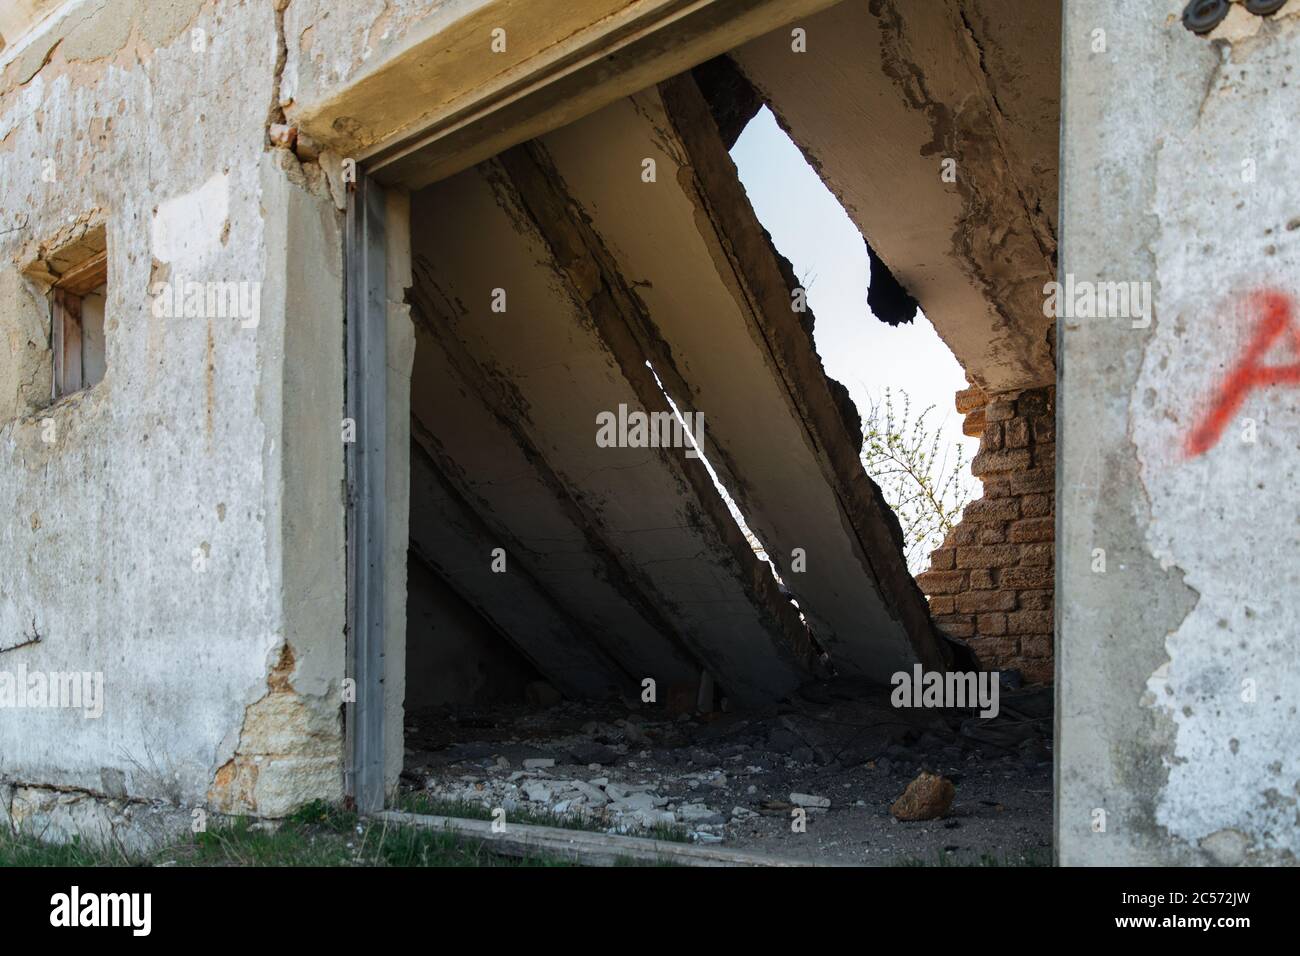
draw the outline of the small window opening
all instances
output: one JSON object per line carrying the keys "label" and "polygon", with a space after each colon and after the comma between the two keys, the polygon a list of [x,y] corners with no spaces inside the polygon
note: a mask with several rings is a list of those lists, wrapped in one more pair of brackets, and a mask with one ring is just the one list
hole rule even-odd
{"label": "small window opening", "polygon": [[106,369],[106,355],[104,329],[107,291],[107,252],[103,228],[58,256],[51,264],[58,268],[57,279],[51,291],[53,371],[52,397],[56,400],[61,397],[93,386],[103,379]]}

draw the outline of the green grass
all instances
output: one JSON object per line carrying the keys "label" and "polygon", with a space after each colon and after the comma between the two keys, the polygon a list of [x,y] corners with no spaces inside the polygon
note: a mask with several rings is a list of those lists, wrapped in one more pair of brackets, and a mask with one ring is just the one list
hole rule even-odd
{"label": "green grass", "polygon": [[1028,850],[1014,855],[1003,854],[999,856],[989,853],[981,853],[976,862],[966,862],[967,858],[940,850],[932,860],[912,857],[900,859],[889,865],[899,867],[1048,867],[1052,864],[1049,850]]}
{"label": "green grass", "polygon": [[268,826],[241,818],[150,854],[130,854],[117,847],[95,848],[78,840],[68,844],[49,844],[28,836],[0,833],[0,866],[272,866],[521,867],[577,866],[569,860],[541,854],[522,858],[502,856],[491,851],[485,843],[426,828],[397,826],[359,820],[356,814],[320,803],[309,804],[278,826]]}
{"label": "green grass", "polygon": [[[405,867],[565,867],[581,865],[561,857],[542,853],[521,858],[495,853],[487,843],[430,828],[398,825],[360,819],[356,813],[318,801],[304,806],[276,826],[242,817],[149,854],[131,854],[119,847],[91,845],[78,839],[66,844],[48,843],[26,835],[0,832],[0,867],[187,866],[254,866],[305,867],[378,866]],[[406,797],[398,805],[408,812],[491,820],[489,809],[470,803]],[[512,822],[602,830],[596,823],[552,814],[520,813],[511,818]],[[658,839],[687,840],[683,831],[652,833]],[[619,865],[645,865],[633,860],[621,860]]]}

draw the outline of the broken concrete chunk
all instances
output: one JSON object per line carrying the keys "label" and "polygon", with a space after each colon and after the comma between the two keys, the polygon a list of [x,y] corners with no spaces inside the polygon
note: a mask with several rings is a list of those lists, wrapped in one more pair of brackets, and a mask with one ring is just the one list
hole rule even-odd
{"label": "broken concrete chunk", "polygon": [[796,792],[790,794],[789,799],[790,803],[796,806],[808,809],[829,809],[831,802],[829,798],[820,796]]}
{"label": "broken concrete chunk", "polygon": [[677,809],[677,817],[684,823],[695,825],[709,825],[725,823],[726,818],[719,812],[713,810],[706,805],[698,803],[681,804]]}

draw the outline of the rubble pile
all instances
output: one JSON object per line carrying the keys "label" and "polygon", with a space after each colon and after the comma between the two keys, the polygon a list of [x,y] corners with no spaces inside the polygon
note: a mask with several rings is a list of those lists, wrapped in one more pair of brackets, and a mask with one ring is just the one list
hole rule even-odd
{"label": "rubble pile", "polygon": [[409,718],[404,790],[453,815],[458,804],[490,811],[503,807],[507,821],[541,822],[575,819],[614,833],[683,837],[705,843],[751,839],[791,829],[792,815],[803,815],[824,832],[830,822],[897,825],[889,810],[919,775],[938,795],[938,811],[903,814],[917,820],[949,817],[939,826],[960,827],[962,819],[1002,813],[1008,800],[999,794],[1026,786],[1045,789],[1050,772],[1050,695],[1034,690],[1004,696],[1001,716],[985,721],[966,711],[895,710],[880,695],[819,685],[807,688],[779,712],[767,715],[707,714],[670,717],[660,712],[562,702],[541,711],[509,706],[472,712],[427,711]]}

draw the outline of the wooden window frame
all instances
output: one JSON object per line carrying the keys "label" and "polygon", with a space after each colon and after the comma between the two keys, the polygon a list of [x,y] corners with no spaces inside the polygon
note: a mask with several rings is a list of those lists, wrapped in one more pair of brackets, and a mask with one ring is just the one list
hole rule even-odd
{"label": "wooden window frame", "polygon": [[51,398],[55,400],[84,388],[82,298],[107,283],[107,254],[106,249],[65,270],[51,290],[51,323],[53,362],[52,387]]}

